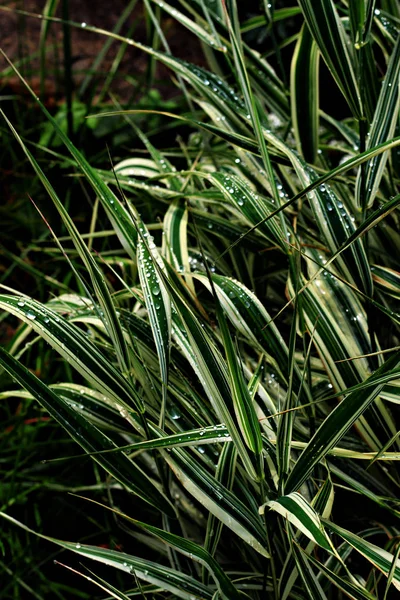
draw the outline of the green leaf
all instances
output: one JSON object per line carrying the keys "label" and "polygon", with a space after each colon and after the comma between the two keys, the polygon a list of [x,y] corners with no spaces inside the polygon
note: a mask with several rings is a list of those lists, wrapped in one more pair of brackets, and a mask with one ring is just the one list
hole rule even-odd
{"label": "green leaf", "polygon": [[315,163],[318,149],[319,131],[319,52],[316,44],[312,37],[306,24],[304,24],[299,36],[292,59],[291,70],[291,112],[297,148],[307,162]]}
{"label": "green leaf", "polygon": [[230,580],[210,553],[198,544],[182,537],[159,528],[135,519],[120,511],[114,508],[106,506],[97,502],[92,501],[100,505],[157,537],[164,542],[189,558],[198,562],[208,569],[216,584],[221,596],[227,600],[243,598],[239,591],[235,588]]}
{"label": "green leaf", "polygon": [[330,569],[323,563],[317,560],[311,555],[307,555],[308,561],[312,564],[332,583],[352,600],[376,600],[376,597],[369,591],[360,585],[357,585],[353,582],[348,581]]}
{"label": "green leaf", "polygon": [[212,47],[213,49],[225,52],[227,48],[219,46],[217,39],[204,28],[199,25],[199,23],[190,19],[185,15],[174,7],[163,1],[157,0],[151,0],[157,5],[170,15],[195,35],[198,39]]}
{"label": "green leaf", "polygon": [[[250,450],[256,455],[260,455],[263,447],[261,435],[261,431],[254,404],[245,381],[242,367],[239,362],[227,323],[217,295],[215,295],[217,303],[217,315],[224,345],[233,404],[237,420],[243,439]],[[262,469],[259,474],[261,478]]]}
{"label": "green leaf", "polygon": [[286,519],[307,537],[312,541],[331,553],[332,551],[332,545],[321,523],[319,516],[313,507],[307,502],[303,496],[296,492],[293,492],[287,495],[279,497],[276,501],[274,500],[269,501],[260,507],[260,514],[264,514],[265,506],[276,512]]}
{"label": "green leaf", "polygon": [[[79,373],[97,389],[115,402],[119,406],[133,416],[134,411],[139,413],[143,412],[143,403],[136,391],[111,363],[84,334],[80,329],[46,306],[32,299],[5,295],[0,295],[0,307],[20,318],[44,339],[64,358],[77,369]],[[140,429],[140,421],[136,415],[134,423]],[[96,313],[96,319],[100,320]]]}
{"label": "green leaf", "polygon": [[387,577],[390,575],[392,578],[392,583],[396,589],[400,591],[400,560],[392,554],[380,547],[341,527],[329,521],[325,522],[326,527],[341,537],[355,549]]}
{"label": "green leaf", "polygon": [[184,600],[193,600],[193,598],[204,598],[204,600],[212,600],[212,592],[200,582],[192,577],[160,564],[118,551],[79,543],[67,542],[38,533],[32,530],[6,513],[1,512],[0,516],[30,533],[34,534],[42,539],[52,542],[65,549],[73,552],[83,558],[87,558],[115,568],[137,578],[152,584]]}
{"label": "green leaf", "polygon": [[374,382],[381,376],[390,374],[400,362],[400,352],[397,352],[370,376],[369,380],[372,384],[371,388],[359,392],[357,391],[350,393],[330,414],[323,422],[310,441],[298,459],[287,481],[285,488],[288,493],[298,489],[311,473],[315,465],[319,463],[333,446],[344,436],[351,426],[355,422],[378,395],[383,387],[383,383],[373,386]]}
{"label": "green leaf", "polygon": [[[260,517],[256,514],[234,494],[212,476],[187,452],[182,449],[175,448],[169,453],[164,454],[165,459],[184,488],[220,521],[258,553],[267,558],[270,557],[267,547],[264,526]],[[220,435],[224,435],[221,430]]]}
{"label": "green leaf", "polygon": [[[399,87],[398,83],[400,78],[400,38],[398,37],[395,47],[394,47],[381,89],[372,123],[368,133],[367,144],[367,150],[389,140],[394,136],[399,114]],[[361,171],[358,173],[356,185],[356,197],[358,205],[362,208],[367,207],[371,207],[373,203],[380,186],[388,157],[388,153],[386,152],[371,160],[367,165],[365,180],[364,182]]]}
{"label": "green leaf", "polygon": [[[13,357],[0,347],[0,363],[18,383],[34,396],[38,401],[50,414],[87,453],[96,452],[117,447],[111,440],[74,409],[64,400]],[[175,511],[165,496],[160,492],[158,488],[135,463],[126,456],[119,453],[114,455],[103,454],[95,455],[94,459],[118,481],[124,485],[127,489],[136,494],[146,502],[174,518]]]}
{"label": "green leaf", "polygon": [[[76,248],[90,276],[97,297],[103,311],[107,330],[112,340],[123,372],[129,373],[129,357],[126,344],[109,290],[104,276],[81,237],[72,219],[58,197],[50,183],[38,164],[8,119],[0,109],[0,111],[17,140],[20,144],[41,181],[49,194],[70,234]],[[99,193],[104,193],[103,187],[107,192],[110,203],[114,202],[113,195],[98,177],[77,150],[74,157],[79,161],[82,157],[83,165],[93,179],[94,186]],[[53,126],[67,145],[71,145],[69,140],[53,118]]]}
{"label": "green leaf", "polygon": [[160,415],[160,427],[164,426],[165,413],[168,382],[168,373],[170,350],[171,326],[171,306],[169,294],[160,273],[164,266],[162,259],[159,255],[153,240],[144,224],[141,221],[138,225],[140,236],[138,242],[138,271],[155,343],[159,359],[163,389],[163,403]]}
{"label": "green leaf", "polygon": [[185,200],[181,198],[173,200],[165,214],[163,225],[164,236],[163,237],[163,245],[162,249],[163,255],[168,261],[178,272],[183,273],[187,284],[193,292],[194,289],[190,272],[189,257],[187,241],[188,208]]}
{"label": "green leaf", "polygon": [[175,325],[173,331],[175,339],[183,351],[187,351],[187,355],[196,372],[221,423],[225,424],[237,448],[238,453],[249,472],[254,479],[258,477],[234,418],[234,407],[229,386],[227,368],[217,350],[205,334],[197,318],[172,286],[168,285],[169,292],[179,315],[181,323],[175,318]]}
{"label": "green leaf", "polygon": [[292,551],[296,564],[298,572],[303,582],[304,587],[308,594],[308,597],[313,600],[328,600],[317,577],[310,566],[307,555],[298,548],[296,543],[293,539],[291,546]]}
{"label": "green leaf", "polygon": [[[251,189],[247,182],[242,180],[235,175],[215,172],[208,176],[208,180],[216,186],[223,194],[228,201],[246,220],[251,225],[258,223],[273,212],[275,208],[274,201],[261,197]],[[270,219],[265,226],[261,226],[259,230],[265,237],[286,250],[286,246],[283,240],[284,236],[283,230],[277,219]]]}
{"label": "green leaf", "polygon": [[349,49],[349,41],[334,3],[330,0],[298,0],[308,27],[316,42],[323,58],[349,105],[355,117],[360,119],[363,115],[360,96],[354,66],[354,60]]}

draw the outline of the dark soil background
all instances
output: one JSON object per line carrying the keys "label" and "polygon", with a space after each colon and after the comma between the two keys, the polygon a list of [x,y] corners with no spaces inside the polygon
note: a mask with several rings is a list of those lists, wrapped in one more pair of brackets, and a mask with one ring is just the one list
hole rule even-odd
{"label": "dark soil background", "polygon": [[[1,39],[0,46],[13,62],[30,57],[29,62],[21,69],[34,91],[39,91],[40,82],[39,71],[39,60],[34,55],[38,53],[42,21],[38,18],[17,13],[14,9],[41,14],[46,4],[45,0],[22,0],[0,3],[0,23]],[[111,32],[127,5],[127,0],[113,0],[112,2],[87,0],[69,0],[69,17],[71,21],[99,27]],[[46,78],[45,99],[48,105],[62,100],[64,95],[62,70],[63,64],[63,32],[61,23],[53,22],[50,27],[47,44]],[[77,88],[106,41],[107,37],[79,28],[71,27],[71,43],[74,87]],[[172,54],[197,64],[202,63],[202,57],[198,42],[193,36],[173,20],[167,17],[163,19],[163,31],[168,41]],[[134,78],[146,71],[148,64],[148,56],[130,46],[126,52],[117,76],[112,85],[112,91],[123,100],[131,93],[131,85],[125,79],[128,74]],[[146,42],[146,30],[142,3],[139,1],[121,31],[121,35],[126,35],[131,25],[138,23],[133,36],[135,40]],[[157,65],[158,87],[162,88],[167,97],[173,94],[170,82],[171,72],[161,65]],[[100,81],[108,73],[120,44],[116,42],[111,47],[97,75]],[[18,94],[27,95],[26,91],[15,75],[2,77],[1,85]],[[4,59],[0,58],[0,71],[7,67]],[[61,1],[57,10],[56,16],[61,17]],[[167,80],[165,85],[161,84],[163,79]],[[58,50],[53,49],[57,44]]]}

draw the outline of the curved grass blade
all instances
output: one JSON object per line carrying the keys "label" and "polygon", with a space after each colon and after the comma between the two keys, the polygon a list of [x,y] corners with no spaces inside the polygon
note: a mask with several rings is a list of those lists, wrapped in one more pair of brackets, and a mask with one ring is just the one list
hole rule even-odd
{"label": "curved grass blade", "polygon": [[[315,512],[325,518],[329,518],[332,510],[334,494],[333,485],[329,475],[313,499],[311,504]],[[284,565],[281,575],[279,584],[280,600],[286,600],[289,596],[298,576],[295,558],[292,554],[289,554]],[[296,542],[301,549],[307,542],[308,536],[301,534],[296,537]],[[315,542],[308,542],[306,548],[306,552],[309,557],[315,546]]]}
{"label": "curved grass blade", "polygon": [[256,515],[235,495],[213,477],[196,461],[185,450],[175,448],[169,453],[165,453],[164,457],[179,481],[189,493],[220,521],[230,529],[257,552],[265,557],[269,558],[264,528],[261,519]]}
{"label": "curved grass blade", "polygon": [[151,0],[157,5],[161,7],[166,12],[195,35],[198,39],[207,44],[217,51],[226,52],[226,47],[219,44],[218,40],[203,27],[200,26],[199,23],[189,18],[174,7],[163,1],[157,0]]}
{"label": "curved grass blade", "polygon": [[[232,398],[238,424],[247,447],[259,458],[263,447],[260,426],[252,399],[245,381],[243,372],[239,363],[223,311],[216,295],[217,305],[217,315],[224,345],[229,375]],[[262,477],[262,470],[260,470],[259,477]]]}
{"label": "curved grass blade", "polygon": [[400,554],[400,546],[398,543],[397,549],[393,557],[392,565],[388,574],[388,578],[384,594],[383,600],[387,600],[388,595],[392,583],[399,591],[400,587],[399,583],[393,582],[393,579],[395,575],[395,571],[398,564],[400,564],[399,558]]}
{"label": "curved grass blade", "polygon": [[187,284],[194,293],[194,289],[190,273],[189,256],[187,242],[188,209],[185,200],[181,198],[173,200],[165,214],[163,225],[163,232],[164,230],[162,253],[167,260],[178,272],[183,273]]}
{"label": "curved grass blade", "polygon": [[[302,190],[263,219],[240,236],[235,243],[231,244],[224,253],[228,252],[232,248],[238,243],[242,241],[245,237],[251,234],[263,224],[274,217],[280,212],[286,209],[297,201],[328,181],[349,170],[357,167],[368,160],[373,158],[383,152],[388,151],[400,145],[400,135],[389,141],[364,152],[346,161],[322,176],[315,179],[310,183],[308,182]],[[294,167],[298,159],[292,160],[295,158],[292,152],[274,136],[269,132],[264,132],[267,138],[286,155],[293,161]]]}
{"label": "curved grass blade", "polygon": [[[25,322],[44,339],[62,356],[77,369],[79,373],[97,389],[111,399],[119,406],[129,412],[132,417],[134,412],[143,413],[143,404],[137,393],[103,354],[88,339],[81,330],[67,321],[45,305],[31,299],[4,295],[0,295],[0,306],[5,310],[10,312]],[[140,421],[135,417],[136,426],[140,426]]]}
{"label": "curved grass blade", "polygon": [[184,600],[212,600],[213,594],[209,589],[200,582],[192,577],[160,564],[118,551],[95,546],[63,541],[35,532],[6,513],[1,512],[0,516],[8,521],[41,538],[56,544],[81,556],[115,568],[156,586]]}
{"label": "curved grass blade", "polygon": [[[382,265],[375,264],[371,267],[372,275],[373,279],[376,286],[380,291],[396,299],[400,299],[400,274],[399,272]],[[400,197],[399,200],[400,203]]]}
{"label": "curved grass blade", "polygon": [[400,560],[395,556],[382,548],[329,521],[323,521],[327,528],[341,537],[369,561],[387,577],[390,575],[392,576],[392,583],[400,592]]}
{"label": "curved grass blade", "polygon": [[[38,401],[50,414],[87,453],[103,450],[115,448],[115,444],[106,436],[73,408],[25,367],[0,347],[0,363],[18,383],[34,396]],[[128,489],[136,494],[146,502],[172,517],[176,516],[175,512],[168,500],[140,468],[125,455],[118,453],[114,455],[100,454],[93,458],[108,472]]]}
{"label": "curved grass blade", "polygon": [[[212,280],[221,303],[232,325],[254,346],[267,355],[268,359],[281,374],[283,379],[287,381],[288,374],[288,348],[279,330],[263,305],[256,295],[243,284],[230,278],[216,273],[212,275]],[[210,290],[210,285],[205,275],[197,273],[193,276]],[[295,371],[296,385],[300,385],[300,373]]]}
{"label": "curved grass blade", "polygon": [[[245,60],[249,67],[249,77],[255,89],[260,90],[260,93],[266,98],[271,109],[284,119],[288,119],[288,105],[283,83],[277,76],[270,64],[246,43],[241,41],[242,49]],[[203,24],[203,26],[213,30],[216,40],[216,45],[220,46],[226,55],[234,54],[235,50],[232,45],[229,33],[229,29],[222,17],[224,11],[222,3],[218,8],[214,6],[207,8],[206,19],[204,13],[203,1],[195,0],[189,3],[181,0],[181,4],[194,16],[196,21]],[[236,30],[236,39],[240,38],[241,30],[240,23]],[[202,10],[196,10],[196,5]],[[216,14],[218,9],[220,14]],[[212,71],[216,70],[211,68]]]}
{"label": "curved grass blade", "polygon": [[[354,292],[337,279],[335,271],[323,271],[322,276],[315,279],[313,272],[315,262],[308,267],[313,283],[307,286],[303,293],[304,311],[305,321],[310,331],[317,324],[315,331],[315,344],[320,355],[324,357],[327,373],[335,389],[342,389],[348,394],[355,381],[365,382],[375,366],[371,358],[367,356],[357,361],[347,361],[352,356],[371,353],[370,339],[365,311],[361,303],[354,296]],[[374,449],[381,447],[380,438],[393,435],[393,418],[384,403],[377,399],[371,407],[371,418],[361,416],[356,426],[364,440]],[[316,255],[317,251],[309,251],[305,256]],[[323,255],[319,255],[320,259],[317,263],[323,262]]]}
{"label": "curved grass blade", "polygon": [[160,414],[160,427],[164,427],[166,403],[167,396],[171,330],[171,305],[169,295],[159,271],[163,269],[164,265],[152,239],[143,223],[139,221],[138,226],[140,234],[138,242],[138,271],[155,343],[159,359],[161,375],[163,386],[163,402]]}
{"label": "curved grass blade", "polygon": [[87,498],[85,499],[95,503],[125,519],[148,532],[161,540],[166,544],[189,558],[198,562],[208,569],[215,582],[221,596],[227,600],[238,600],[244,596],[235,588],[231,581],[211,554],[198,544],[180,536],[135,519],[116,509]]}
{"label": "curved grass blade", "polygon": [[[218,464],[215,475],[215,480],[231,491],[234,483],[237,457],[237,452],[233,444],[224,444],[222,451],[218,460]],[[220,539],[223,527],[223,523],[214,516],[211,512],[208,517],[204,545],[205,550],[209,552],[211,556],[215,555]],[[203,570],[203,582],[206,582],[204,568]]]}
{"label": "curved grass blade", "polygon": [[260,507],[260,514],[264,514],[266,507],[276,512],[286,519],[308,538],[329,552],[332,552],[332,545],[329,538],[325,532],[318,515],[314,508],[307,502],[303,496],[296,492],[293,492],[289,494],[267,502]]}
{"label": "curved grass blade", "polygon": [[[235,175],[215,172],[209,175],[207,179],[219,189],[227,199],[232,206],[236,208],[245,219],[251,224],[255,224],[261,221],[268,213],[271,214],[275,210],[274,200],[267,200],[261,197],[253,191],[245,181]],[[265,227],[261,226],[258,230],[270,240],[286,251],[287,247],[283,241],[284,237],[282,227],[276,219],[271,219]]]}
{"label": "curved grass blade", "polygon": [[377,598],[368,590],[351,582],[346,580],[330,569],[323,563],[314,558],[312,554],[307,554],[307,559],[332,583],[348,597],[352,600],[377,600]]}
{"label": "curved grass blade", "polygon": [[[261,121],[261,114],[259,106],[256,101],[250,81],[243,51],[243,46],[241,37],[239,19],[236,2],[229,2],[230,13],[224,3],[225,17],[231,42],[234,61],[237,72],[237,76],[244,99],[244,104],[249,114],[245,116],[250,119],[260,150],[262,159],[264,165],[271,194],[277,205],[281,204],[273,169],[262,128]],[[280,220],[281,228],[286,232],[285,223],[282,212],[280,214]]]}
{"label": "curved grass blade", "polygon": [[[400,39],[399,36],[393,50],[385,77],[382,86],[375,112],[368,136],[367,150],[380,144],[390,139],[394,135],[398,119],[400,102],[399,91],[400,69]],[[380,186],[388,157],[388,153],[383,153],[371,160],[368,165],[364,184],[360,170],[358,174],[356,185],[356,200],[361,209],[369,208],[373,203]]]}
{"label": "curved grass blade", "polygon": [[387,375],[394,371],[400,361],[400,352],[397,352],[372,374],[368,380],[372,384],[371,388],[359,392],[355,391],[349,394],[330,414],[323,422],[300,456],[289,476],[285,488],[288,493],[297,490],[308,477],[316,464],[320,462],[332,447],[339,441],[379,394],[384,384],[373,385],[380,376]]}
{"label": "curved grass blade", "polygon": [[182,183],[181,178],[173,174],[176,170],[166,157],[152,145],[148,138],[133,122],[129,121],[130,124],[145,146],[151,156],[161,175],[167,173],[171,173],[167,181],[167,185],[173,190],[179,192],[182,188]]}
{"label": "curved grass blade", "polygon": [[[80,235],[72,219],[58,197],[50,183],[38,164],[14,128],[1,109],[0,111],[17,140],[21,146],[57,209],[63,221],[71,236],[71,238],[91,278],[92,284],[99,302],[104,312],[104,320],[109,334],[113,342],[114,346],[121,368],[124,373],[129,373],[129,356],[127,347],[109,290],[104,276]],[[66,140],[70,143],[68,139],[59,127],[55,120],[53,120],[55,129],[60,131]]]}
{"label": "curved grass blade", "polygon": [[355,71],[353,58],[349,50],[349,41],[342,22],[338,14],[335,4],[330,0],[298,0],[309,29],[315,40],[326,64],[343,94],[356,118],[362,118],[363,112]]}
{"label": "curved grass blade", "polygon": [[319,128],[319,52],[317,46],[310,33],[308,26],[304,24],[297,42],[292,59],[291,70],[291,113],[297,148],[307,162],[315,164],[318,150]]}
{"label": "curved grass blade", "polygon": [[204,331],[194,314],[177,292],[166,280],[166,283],[175,307],[179,315],[179,320],[175,315],[173,332],[175,339],[191,363],[221,423],[225,424],[237,448],[238,453],[251,476],[256,480],[258,476],[254,468],[253,462],[243,441],[234,418],[234,408],[228,381],[228,373],[220,355],[214,345]]}

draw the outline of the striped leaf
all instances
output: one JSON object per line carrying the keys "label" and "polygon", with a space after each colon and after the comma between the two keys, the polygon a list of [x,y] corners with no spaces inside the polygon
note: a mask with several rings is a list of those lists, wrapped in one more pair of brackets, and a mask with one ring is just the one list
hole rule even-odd
{"label": "striped leaf", "polygon": [[175,449],[163,456],[184,488],[214,516],[258,553],[269,559],[264,528],[261,519],[236,496],[220,483],[216,482],[215,478],[211,476],[186,452],[182,449]]}
{"label": "striped leaf", "polygon": [[328,551],[332,552],[332,545],[325,531],[318,515],[314,508],[307,502],[303,496],[296,492],[293,492],[287,495],[279,497],[276,501],[269,501],[260,507],[260,513],[263,514],[266,507],[276,512],[286,519],[307,537],[312,541]]}
{"label": "striped leaf", "polygon": [[214,35],[210,34],[207,30],[178,10],[173,6],[163,1],[157,0],[152,0],[155,4],[159,6],[167,13],[175,19],[182,25],[192,32],[196,37],[210,46],[215,50],[226,51],[226,48],[219,45],[218,40]]}
{"label": "striped leaf", "polygon": [[138,520],[134,519],[114,508],[108,507],[101,505],[110,510],[114,513],[150,533],[189,558],[198,562],[207,568],[215,583],[221,596],[227,600],[237,600],[243,596],[240,593],[234,586],[230,580],[210,553],[198,544],[187,539]]}
{"label": "striped leaf", "polygon": [[[217,307],[217,316],[222,336],[229,375],[230,386],[234,408],[238,424],[244,441],[249,449],[256,455],[260,455],[263,447],[261,435],[261,431],[254,404],[245,381],[242,366],[239,362],[227,323],[225,316],[218,299],[216,295]],[[261,466],[260,466],[259,477],[263,478]]]}
{"label": "striped leaf", "polygon": [[355,549],[387,577],[391,574],[392,578],[392,582],[395,588],[400,591],[400,560],[390,553],[382,548],[331,522],[327,521],[325,524],[327,528],[341,537],[350,545]]}
{"label": "striped leaf", "polygon": [[168,382],[168,373],[170,350],[171,326],[171,306],[169,294],[160,273],[164,268],[163,262],[157,251],[153,240],[144,224],[141,221],[138,225],[140,236],[138,242],[138,270],[147,310],[159,359],[160,368],[163,385],[163,404],[160,415],[160,426],[164,426],[165,413]]}
{"label": "striped leaf", "polygon": [[345,434],[348,430],[378,395],[382,388],[382,384],[373,385],[380,376],[391,374],[400,362],[400,351],[393,356],[388,359],[369,379],[372,384],[370,388],[360,392],[356,391],[349,394],[330,414],[323,422],[300,456],[290,474],[285,488],[288,493],[298,489],[310,474],[315,465],[321,461],[327,453]]}
{"label": "striped leaf", "polygon": [[384,293],[396,299],[400,299],[400,273],[392,269],[382,265],[376,265],[371,267],[372,275],[374,283],[379,290]]}
{"label": "striped leaf", "polygon": [[[81,237],[72,219],[58,197],[50,183],[38,164],[23,142],[14,128],[3,113],[3,115],[14,135],[20,144],[41,181],[56,207],[60,215],[89,274],[97,297],[103,311],[104,319],[108,332],[113,342],[123,372],[129,373],[129,357],[126,344],[104,275],[101,271]],[[92,174],[91,167],[87,164],[90,174]],[[97,177],[94,176],[95,183],[97,184]],[[66,140],[70,143],[67,137],[63,134]],[[105,189],[109,189],[101,182]]]}
{"label": "striped leaf", "polygon": [[319,52],[317,46],[310,33],[308,26],[304,24],[297,42],[293,55],[291,67],[291,112],[297,148],[307,162],[315,164],[318,150],[319,128]]}
{"label": "striped leaf", "polygon": [[[367,150],[389,140],[394,136],[399,114],[399,103],[400,55],[400,38],[398,37],[396,44],[393,50],[384,80],[382,84],[372,123],[368,133],[367,146]],[[356,186],[356,197],[358,205],[362,208],[370,207],[373,203],[380,186],[388,156],[387,152],[376,157],[368,163],[364,179],[360,170],[358,174]]]}
{"label": "striped leaf", "polygon": [[307,560],[332,583],[348,597],[352,600],[376,600],[376,597],[371,592],[360,585],[356,585],[354,581],[352,582],[345,579],[330,569],[323,563],[317,560],[311,555],[307,555]]}
{"label": "striped leaf", "polygon": [[354,66],[354,60],[349,50],[349,41],[343,25],[334,3],[330,0],[299,0],[300,6],[309,29],[315,40],[326,64],[343,94],[356,118],[362,117],[361,101]]}
{"label": "striped leaf", "polygon": [[313,571],[309,563],[307,555],[300,550],[294,542],[292,542],[291,547],[296,562],[297,568],[303,583],[304,588],[307,592],[309,598],[314,600],[328,600],[323,590],[319,580]]}
{"label": "striped leaf", "polygon": [[227,368],[218,352],[205,334],[200,324],[191,310],[172,287],[168,287],[180,318],[175,320],[175,325],[173,330],[174,338],[188,358],[197,374],[204,389],[221,423],[225,424],[249,473],[256,479],[258,477],[233,415],[234,409],[229,386]]}
{"label": "striped leaf", "polygon": [[[61,316],[46,306],[32,299],[0,295],[0,306],[21,319],[42,337],[88,381],[100,392],[104,394],[133,417],[134,412],[142,412],[143,404],[135,390],[121,374],[84,334],[79,328],[71,324]],[[134,422],[140,429],[140,420],[136,417]]]}
{"label": "striped leaf", "polygon": [[[25,367],[0,347],[0,363],[18,383],[34,396],[38,401],[84,450],[89,453],[112,449],[116,447],[112,440],[104,434],[74,409],[50,388],[41,381]],[[146,475],[143,470],[126,456],[122,454],[110,455],[106,454],[94,454],[94,459],[108,472],[128,489],[150,504],[173,517],[175,513],[174,509],[165,496],[162,495],[158,488]]]}
{"label": "striped leaf", "polygon": [[1,517],[31,533],[36,535],[78,555],[83,558],[87,558],[112,567],[146,582],[150,583],[184,600],[191,600],[199,598],[206,600],[212,600],[213,595],[211,591],[199,581],[188,575],[182,573],[163,565],[115,550],[73,542],[62,541],[33,531],[9,515],[2,512]]}
{"label": "striped leaf", "polygon": [[[267,215],[272,213],[275,208],[273,199],[269,200],[262,198],[252,190],[248,184],[236,176],[225,173],[214,173],[209,175],[208,179],[220,190],[231,204],[240,212],[250,225],[255,225],[264,219]],[[259,231],[265,235],[269,239],[281,247],[284,245],[283,239],[284,235],[280,226],[276,220],[272,219],[267,222],[265,227],[260,227]]]}
{"label": "striped leaf", "polygon": [[162,251],[163,255],[168,261],[178,272],[183,273],[187,284],[194,291],[192,280],[190,275],[189,256],[187,242],[187,234],[188,210],[186,202],[181,198],[173,200],[165,214],[163,225],[163,230],[164,234]]}

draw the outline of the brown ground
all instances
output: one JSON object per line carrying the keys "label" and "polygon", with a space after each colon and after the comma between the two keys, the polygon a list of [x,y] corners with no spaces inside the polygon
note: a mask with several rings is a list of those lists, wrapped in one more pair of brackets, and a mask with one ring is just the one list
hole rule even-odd
{"label": "brown ground", "polygon": [[[39,14],[44,10],[45,0],[15,0],[11,2],[0,2],[0,46],[13,62],[28,58],[24,73],[32,87],[38,91],[40,86],[39,61],[35,56],[39,50],[40,31],[42,23],[41,19],[3,10],[4,8],[19,9]],[[111,31],[127,4],[127,0],[69,0],[70,20],[100,27]],[[48,34],[47,49],[45,99],[50,104],[61,99],[63,95],[63,34],[61,24],[52,23]],[[77,28],[71,28],[73,72],[75,90],[106,41],[107,37]],[[198,64],[200,55],[198,44],[191,34],[179,26],[165,14],[163,22],[163,29],[168,39],[172,53]],[[126,75],[134,77],[145,72],[148,64],[148,57],[142,52],[128,46],[117,77],[112,84],[112,91],[123,97],[129,97],[133,87],[126,80]],[[142,2],[139,0],[131,15],[120,33],[125,35],[133,21],[139,21],[133,37],[139,41],[146,43],[146,33],[142,9]],[[4,76],[4,71],[0,83],[10,91],[21,94],[26,93],[16,77],[12,75]],[[111,66],[119,45],[116,41],[109,51],[98,75],[99,82],[104,79]],[[168,79],[172,75],[166,68],[158,66],[157,79]],[[0,72],[6,66],[4,60],[0,58]],[[61,16],[61,0],[56,15]],[[164,87],[159,81],[158,86],[162,92]],[[166,88],[163,93],[170,95]]]}

